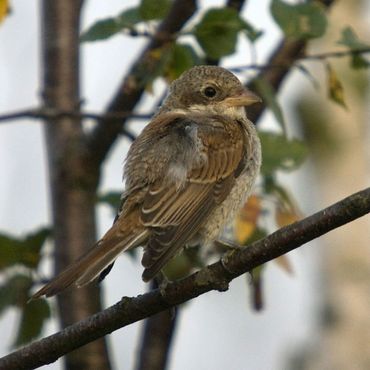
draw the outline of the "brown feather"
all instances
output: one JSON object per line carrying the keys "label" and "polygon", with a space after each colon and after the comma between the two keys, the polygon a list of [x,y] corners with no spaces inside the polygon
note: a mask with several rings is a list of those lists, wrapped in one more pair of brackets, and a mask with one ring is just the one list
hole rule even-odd
{"label": "brown feather", "polygon": [[141,225],[137,225],[138,216],[137,211],[128,216],[125,221],[125,227],[122,227],[119,219],[99,242],[94,245],[91,249],[68,267],[61,273],[33,295],[32,299],[40,297],[44,295],[48,297],[57,294],[71,285],[75,284],[79,287],[84,285],[95,279],[99,274],[103,270],[116,259],[119,254],[124,251],[135,247],[144,243],[148,237],[148,231],[144,229]]}

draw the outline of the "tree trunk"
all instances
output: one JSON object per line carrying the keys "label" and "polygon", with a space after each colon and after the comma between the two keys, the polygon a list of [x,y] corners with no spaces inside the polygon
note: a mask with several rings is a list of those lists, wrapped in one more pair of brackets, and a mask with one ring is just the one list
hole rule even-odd
{"label": "tree trunk", "polygon": [[[95,193],[99,177],[98,166],[94,166],[89,159],[85,137],[80,120],[71,117],[45,121],[45,129],[48,157],[54,231],[55,251],[55,273],[58,273],[90,247],[94,244],[96,230],[94,208],[95,210]],[[80,104],[79,89],[79,26],[82,1],[74,0],[44,0],[42,4],[42,14],[43,92],[43,97],[46,108],[61,109],[72,111],[78,109]],[[101,310],[100,292],[97,286],[71,290],[58,296],[58,305],[61,324],[64,327]],[[66,359],[66,368],[70,370],[91,369],[109,369],[110,365],[105,342],[101,339],[69,354]]]}

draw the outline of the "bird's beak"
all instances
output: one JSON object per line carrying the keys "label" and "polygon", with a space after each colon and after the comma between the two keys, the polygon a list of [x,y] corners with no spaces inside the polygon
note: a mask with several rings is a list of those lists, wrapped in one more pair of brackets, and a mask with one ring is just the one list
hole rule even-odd
{"label": "bird's beak", "polygon": [[229,97],[225,99],[225,103],[227,106],[234,107],[243,106],[247,106],[260,102],[262,102],[262,99],[257,95],[246,89],[242,89],[241,92],[233,96]]}

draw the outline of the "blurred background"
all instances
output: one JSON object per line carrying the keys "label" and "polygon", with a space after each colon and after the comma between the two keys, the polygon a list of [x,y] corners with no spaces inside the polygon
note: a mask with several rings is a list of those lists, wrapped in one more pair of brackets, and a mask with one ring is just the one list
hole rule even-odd
{"label": "blurred background", "polygon": [[[263,272],[264,309],[256,313],[251,307],[248,278],[241,277],[233,281],[227,293],[210,292],[185,305],[180,316],[167,369],[272,369],[370,369],[370,219],[364,217],[290,253],[289,262],[292,272],[288,273],[277,264],[269,263]],[[292,173],[279,173],[279,180],[294,198],[301,215],[309,215],[369,185],[370,144],[369,69],[355,70],[348,67],[348,58],[342,58],[331,61],[344,87],[346,108],[327,100],[325,82],[327,72],[322,62],[306,62],[316,83],[295,70],[286,80],[278,98],[284,113],[289,137],[300,138],[306,142],[309,155],[303,165]],[[16,121],[0,123],[0,232],[18,236],[24,235],[39,227],[50,225],[51,217],[47,162],[42,123],[28,118]],[[11,0],[12,12],[0,26],[0,114],[40,105],[41,70],[40,53],[40,1]],[[147,40],[117,35],[106,41],[82,44],[82,93],[85,111],[102,112],[119,84],[121,75],[139,56]],[[264,63],[282,34],[270,14],[270,2],[249,0],[241,13],[257,28],[264,31],[252,54],[245,40],[240,39],[236,53],[222,59],[222,65],[228,68],[255,63]],[[370,40],[370,5],[366,0],[336,1],[328,16],[328,27],[325,37],[310,42],[309,54],[331,51],[344,26],[351,25],[362,40]],[[141,280],[140,260],[124,255],[119,258],[113,270],[104,281],[104,306],[108,307],[125,296],[134,296],[148,290]],[[142,322],[112,333],[109,337],[114,368],[122,370],[133,368]],[[115,145],[104,165],[99,192],[122,191],[122,164],[131,141],[122,137]],[[123,7],[137,5],[137,1],[88,0],[83,9],[82,30],[86,29],[97,20],[118,14]],[[0,356],[8,354],[15,339],[20,314],[18,309],[5,309],[0,317]],[[141,101],[136,111],[145,113],[152,109],[156,96],[163,94],[165,83],[157,80]],[[99,237],[110,227],[115,215],[107,205],[98,205],[97,212]],[[280,130],[275,118],[268,110],[258,124],[259,129]],[[47,320],[43,336],[59,330],[55,319]],[[128,127],[138,134],[146,122],[131,120]],[[224,4],[220,1],[199,1],[201,9]],[[44,368],[63,369],[60,360]],[[43,266],[46,275],[53,270],[49,260]],[[270,232],[274,226],[267,217],[263,222]],[[247,79],[249,73],[243,73],[240,78]]]}

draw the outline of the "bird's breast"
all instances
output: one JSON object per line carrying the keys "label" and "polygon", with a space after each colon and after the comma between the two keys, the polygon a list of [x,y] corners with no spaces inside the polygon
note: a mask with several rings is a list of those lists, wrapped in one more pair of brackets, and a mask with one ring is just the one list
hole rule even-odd
{"label": "bird's breast", "polygon": [[240,208],[243,206],[251,191],[259,172],[261,164],[261,145],[256,131],[252,123],[248,122],[245,128],[246,141],[245,139],[245,151],[244,166],[240,174],[235,180],[234,185],[226,198],[213,212],[204,226],[199,233],[199,238],[202,244],[208,244],[219,237],[226,225],[232,222]]}

